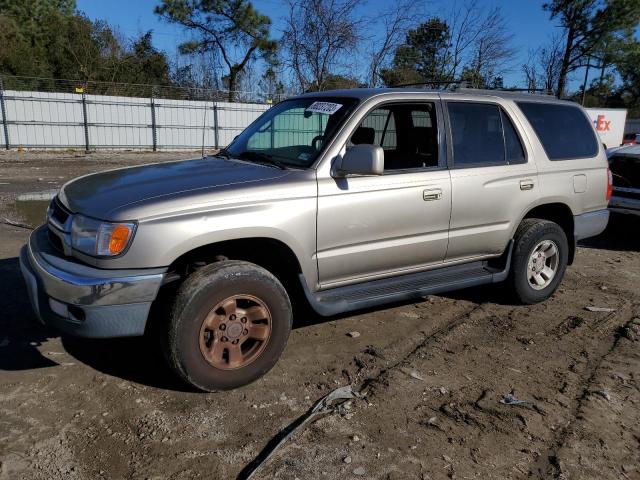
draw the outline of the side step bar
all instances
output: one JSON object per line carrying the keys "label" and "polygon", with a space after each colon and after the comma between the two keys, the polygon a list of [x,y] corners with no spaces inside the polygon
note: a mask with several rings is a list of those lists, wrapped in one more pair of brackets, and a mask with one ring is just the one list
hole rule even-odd
{"label": "side step bar", "polygon": [[480,261],[446,267],[428,271],[409,274],[324,290],[313,293],[309,291],[307,284],[301,273],[300,278],[306,297],[315,312],[323,316],[330,316],[342,313],[420,297],[422,296],[491,283],[503,282],[507,277],[510,269],[513,244],[511,240],[502,256],[488,261]]}

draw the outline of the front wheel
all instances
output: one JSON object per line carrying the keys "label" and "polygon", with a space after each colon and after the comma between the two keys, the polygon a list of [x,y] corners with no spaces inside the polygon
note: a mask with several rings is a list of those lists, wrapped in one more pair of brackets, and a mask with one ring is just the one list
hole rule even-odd
{"label": "front wheel", "polygon": [[565,273],[568,260],[568,241],[562,228],[556,223],[540,219],[525,219],[518,228],[514,240],[514,247],[509,281],[517,300],[525,304],[532,304],[544,301],[554,293],[561,281]]}
{"label": "front wheel", "polygon": [[271,273],[256,265],[240,261],[223,261],[203,267],[186,279],[179,289],[170,315],[165,350],[169,365],[188,384],[205,391],[211,391],[231,389],[250,383],[265,374],[275,365],[285,346],[291,329],[292,315],[289,298],[283,286]]}

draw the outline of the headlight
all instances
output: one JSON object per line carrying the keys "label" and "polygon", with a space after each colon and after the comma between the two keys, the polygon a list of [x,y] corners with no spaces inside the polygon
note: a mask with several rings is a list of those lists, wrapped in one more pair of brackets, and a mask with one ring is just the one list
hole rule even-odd
{"label": "headlight", "polygon": [[71,231],[71,240],[73,248],[83,253],[94,256],[114,256],[123,252],[131,241],[135,228],[135,223],[118,223],[104,222],[80,215],[76,215],[73,219]]}

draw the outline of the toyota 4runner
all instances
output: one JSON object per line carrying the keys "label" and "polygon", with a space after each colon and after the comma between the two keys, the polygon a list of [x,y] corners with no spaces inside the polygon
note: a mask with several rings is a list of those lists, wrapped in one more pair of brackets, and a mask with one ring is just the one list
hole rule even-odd
{"label": "toyota 4runner", "polygon": [[543,301],[555,291],[573,260],[578,240],[601,233],[607,225],[611,180],[605,153],[585,112],[578,105],[544,96],[482,91],[433,92],[417,89],[359,89],[308,94],[285,100],[266,111],[220,153],[204,158],[119,169],[80,177],[64,185],[49,207],[46,224],[36,229],[21,252],[21,266],[35,312],[43,322],[80,337],[142,336],[152,325],[160,333],[169,365],[186,382],[205,391],[235,388],[266,374],[282,353],[293,325],[291,299],[296,292],[318,314],[326,316],[476,285],[506,281],[517,301],[527,304]]}

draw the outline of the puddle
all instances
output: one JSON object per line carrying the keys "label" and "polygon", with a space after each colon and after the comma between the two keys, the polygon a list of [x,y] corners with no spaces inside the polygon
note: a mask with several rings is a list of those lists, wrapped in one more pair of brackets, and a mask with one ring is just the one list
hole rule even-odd
{"label": "puddle", "polygon": [[49,191],[32,192],[21,194],[17,197],[14,205],[17,218],[11,220],[18,220],[30,226],[35,227],[45,223],[46,211],[51,200],[56,194],[58,190],[47,190]]}

